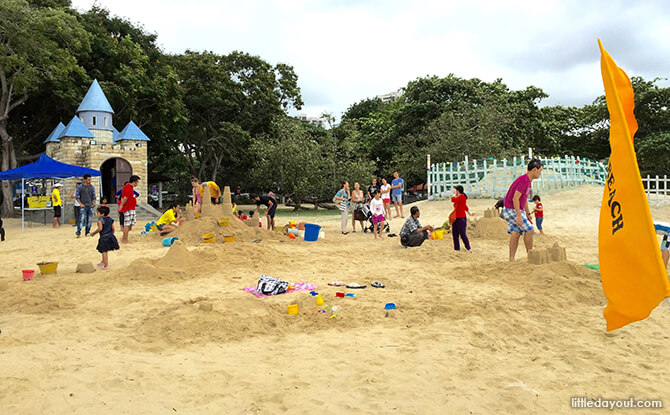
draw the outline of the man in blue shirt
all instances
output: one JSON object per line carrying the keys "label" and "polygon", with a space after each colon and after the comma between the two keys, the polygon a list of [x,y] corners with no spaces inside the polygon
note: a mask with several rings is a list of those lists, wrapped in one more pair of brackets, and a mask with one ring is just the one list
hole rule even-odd
{"label": "man in blue shirt", "polygon": [[[404,218],[402,202],[402,194],[404,187],[404,180],[398,176],[399,174],[396,170],[393,174],[394,178],[392,181],[391,189],[392,189],[391,199],[394,204],[396,211],[396,215],[393,217],[395,218],[399,217]],[[400,212],[398,212],[398,208],[400,208]]]}

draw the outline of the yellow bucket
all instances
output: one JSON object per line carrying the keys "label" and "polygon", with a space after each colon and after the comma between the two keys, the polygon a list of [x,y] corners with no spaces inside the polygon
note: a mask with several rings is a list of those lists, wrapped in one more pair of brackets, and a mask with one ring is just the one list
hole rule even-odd
{"label": "yellow bucket", "polygon": [[49,274],[55,274],[57,271],[58,262],[41,262],[36,264],[38,265],[38,266],[42,275]]}
{"label": "yellow bucket", "polygon": [[316,305],[323,305],[325,303],[323,298],[319,293],[316,297]]}
{"label": "yellow bucket", "polygon": [[444,230],[442,229],[435,229],[434,233],[434,239],[444,239]]}
{"label": "yellow bucket", "polygon": [[150,231],[155,232],[159,231],[158,230],[157,224],[156,226],[155,224],[150,226]]}
{"label": "yellow bucket", "polygon": [[214,243],[215,241],[215,234],[212,232],[203,235],[203,240],[207,243]]}
{"label": "yellow bucket", "polygon": [[224,243],[230,243],[236,241],[236,236],[224,236]]}
{"label": "yellow bucket", "polygon": [[296,315],[299,313],[299,309],[298,304],[288,305],[287,310],[288,314]]}
{"label": "yellow bucket", "polygon": [[218,221],[218,225],[221,227],[229,226],[230,222],[230,219],[226,218],[222,219],[219,219]]}
{"label": "yellow bucket", "polygon": [[67,222],[71,225],[73,225],[77,222],[73,219],[71,220],[70,220]]}

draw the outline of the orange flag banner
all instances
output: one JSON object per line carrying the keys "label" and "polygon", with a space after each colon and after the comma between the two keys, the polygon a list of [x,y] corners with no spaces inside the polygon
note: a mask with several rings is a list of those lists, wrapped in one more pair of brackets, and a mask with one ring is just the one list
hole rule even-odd
{"label": "orange flag banner", "polygon": [[599,41],[601,56],[601,69],[610,121],[610,141],[611,153],[601,207],[599,223],[599,258],[602,286],[609,303],[604,311],[608,331],[646,318],[651,312],[666,296],[670,296],[670,286],[660,253],[660,249],[647,199],[642,183],[633,143],[633,138],[638,126],[634,114],[634,95],[630,80],[624,71],[618,67]]}

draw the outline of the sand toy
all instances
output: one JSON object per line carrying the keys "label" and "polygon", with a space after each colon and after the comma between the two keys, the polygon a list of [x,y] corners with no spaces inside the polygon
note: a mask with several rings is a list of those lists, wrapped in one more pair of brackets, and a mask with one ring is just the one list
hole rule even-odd
{"label": "sand toy", "polygon": [[40,270],[41,275],[51,274],[55,274],[57,271],[58,262],[41,262],[37,264]]}

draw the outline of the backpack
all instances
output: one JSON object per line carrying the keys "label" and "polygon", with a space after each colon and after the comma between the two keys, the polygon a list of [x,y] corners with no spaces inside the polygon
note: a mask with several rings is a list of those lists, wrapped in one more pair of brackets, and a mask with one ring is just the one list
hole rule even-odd
{"label": "backpack", "polygon": [[256,290],[259,293],[266,295],[275,295],[284,293],[288,290],[289,283],[280,279],[263,274],[259,279]]}

